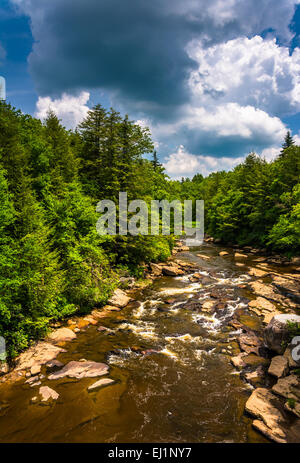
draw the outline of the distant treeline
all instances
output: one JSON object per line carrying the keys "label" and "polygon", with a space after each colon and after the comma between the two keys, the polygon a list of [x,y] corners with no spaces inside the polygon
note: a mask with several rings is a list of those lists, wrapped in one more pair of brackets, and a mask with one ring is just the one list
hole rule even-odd
{"label": "distant treeline", "polygon": [[33,341],[45,334],[50,323],[76,313],[87,313],[91,308],[105,304],[111,292],[118,283],[119,276],[127,272],[137,276],[142,275],[141,266],[146,262],[164,260],[170,255],[173,244],[172,236],[99,236],[96,231],[97,214],[94,207],[102,199],[118,200],[119,191],[126,191],[129,199],[143,199],[149,204],[152,199],[194,199],[205,199],[206,232],[227,242],[267,247],[292,254],[299,252],[300,246],[300,187],[299,183],[300,165],[300,149],[290,142],[275,161],[268,163],[253,154],[231,172],[218,172],[204,178],[199,173],[191,180],[173,181],[168,178],[155,152],[151,162],[142,156],[153,151],[153,144],[148,129],[141,127],[112,109],[107,111],[99,105],[95,106],[75,131],[67,131],[51,110],[44,122],[22,113],[4,102],[0,102],[0,335],[6,339],[9,355],[13,357]]}

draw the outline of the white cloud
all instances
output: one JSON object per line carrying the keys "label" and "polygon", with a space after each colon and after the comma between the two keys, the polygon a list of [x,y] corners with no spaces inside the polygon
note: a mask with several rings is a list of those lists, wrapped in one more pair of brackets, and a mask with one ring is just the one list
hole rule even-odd
{"label": "white cloud", "polygon": [[205,176],[209,175],[212,172],[223,170],[229,170],[238,164],[243,161],[243,157],[234,158],[224,157],[219,158],[211,156],[196,155],[188,153],[183,145],[180,145],[176,152],[173,153],[168,156],[163,164],[166,170],[166,172],[172,179],[180,179],[183,177],[193,177],[195,174],[200,173]]}
{"label": "white cloud", "polygon": [[290,56],[288,47],[278,46],[275,40],[265,40],[258,35],[250,39],[243,37],[220,44],[215,45],[209,48],[204,48],[201,41],[194,41],[190,43],[187,49],[190,56],[199,64],[198,69],[192,72],[189,79],[189,86],[195,103],[208,104],[220,104],[238,102],[241,106],[250,105],[264,110],[273,115],[280,115],[300,111],[300,49],[296,48]]}
{"label": "white cloud", "polygon": [[172,123],[162,123],[156,124],[150,121],[149,125],[154,138],[166,144],[171,140],[178,145],[182,144],[186,147],[188,151],[197,154],[203,152],[214,155],[235,156],[254,150],[258,152],[265,148],[279,144],[282,142],[286,132],[286,127],[280,119],[276,117],[272,117],[265,112],[252,106],[241,106],[236,103],[225,103],[227,104],[216,106],[200,107],[188,105],[181,108],[180,117]]}
{"label": "white cloud", "polygon": [[60,98],[52,100],[50,97],[39,97],[36,106],[35,116],[43,120],[47,117],[47,112],[51,109],[68,129],[75,128],[87,115],[89,108],[87,105],[90,96],[89,92],[83,91],[77,96],[69,95],[65,93]]}

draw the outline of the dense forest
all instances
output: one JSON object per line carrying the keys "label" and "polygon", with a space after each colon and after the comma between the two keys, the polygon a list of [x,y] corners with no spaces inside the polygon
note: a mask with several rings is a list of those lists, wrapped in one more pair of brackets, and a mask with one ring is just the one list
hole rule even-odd
{"label": "dense forest", "polygon": [[126,191],[129,199],[144,199],[149,206],[151,200],[205,199],[205,232],[227,244],[253,245],[292,255],[300,252],[300,147],[295,146],[292,137],[288,134],[281,152],[275,160],[269,163],[252,153],[234,171],[213,173],[205,178],[199,173],[193,179],[171,180],[166,175],[155,151],[151,161],[142,156],[154,152],[150,132],[112,109],[107,111],[99,105],[90,110],[86,119],[73,131],[67,131],[51,110],[44,122],[24,114],[2,101],[0,105],[0,194],[1,198],[0,221],[0,334],[6,339],[9,356],[13,357],[33,341],[46,333],[50,323],[77,313],[84,313],[106,302],[122,275],[128,273],[139,277],[143,263],[168,259],[172,249],[174,238],[166,236],[98,236],[96,229],[97,220],[96,205],[101,199],[118,200],[119,191]]}

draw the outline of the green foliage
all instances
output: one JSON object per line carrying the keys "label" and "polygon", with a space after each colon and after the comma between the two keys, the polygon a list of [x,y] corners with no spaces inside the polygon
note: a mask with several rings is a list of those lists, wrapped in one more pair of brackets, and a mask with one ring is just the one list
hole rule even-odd
{"label": "green foliage", "polygon": [[205,200],[206,232],[227,242],[258,245],[292,254],[300,251],[300,147],[295,146],[290,134],[286,138],[283,151],[274,162],[269,163],[252,153],[231,172],[216,172],[205,178],[199,173],[193,179],[169,180],[155,150],[151,161],[142,156],[154,152],[149,130],[122,116],[112,108],[108,112],[99,104],[89,111],[87,117],[74,132],[66,130],[51,110],[44,123],[15,109],[1,100],[0,108],[0,335],[5,337],[10,358],[46,333],[50,322],[78,313],[85,313],[95,306],[105,304],[111,292],[118,284],[118,272],[125,269],[137,277],[142,277],[145,262],[166,260],[170,256],[174,240],[173,236],[129,236],[99,236],[96,231],[97,214],[95,205],[102,199],[118,200],[119,192],[127,191],[128,199],[144,199],[150,210],[151,200]]}
{"label": "green foliage", "polygon": [[54,113],[50,110],[44,123],[20,112],[4,102],[0,102],[0,197],[1,201],[0,226],[0,335],[4,336],[7,342],[9,357],[13,357],[33,341],[46,333],[50,322],[78,313],[88,312],[92,307],[104,305],[118,282],[117,268],[121,265],[129,269],[134,274],[139,275],[142,263],[149,260],[161,260],[170,256],[171,240],[165,237],[138,237],[99,236],[96,231],[97,214],[95,208],[97,202],[102,198],[118,199],[119,191],[127,191],[130,198],[148,198],[148,189],[153,194],[156,183],[162,182],[162,197],[166,188],[166,179],[162,169],[142,159],[142,154],[153,150],[149,132],[112,109],[108,113],[99,105],[90,111],[86,119],[75,132],[66,131]]}

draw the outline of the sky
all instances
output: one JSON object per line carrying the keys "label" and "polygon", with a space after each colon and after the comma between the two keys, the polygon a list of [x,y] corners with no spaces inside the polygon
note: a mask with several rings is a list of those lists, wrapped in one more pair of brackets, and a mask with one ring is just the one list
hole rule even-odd
{"label": "sky", "polygon": [[150,128],[157,152],[171,178],[191,177],[198,172],[206,175],[214,171],[231,169],[253,151],[271,161],[278,154],[287,130],[291,130],[296,142],[300,144],[300,0],[185,0],[27,0],[0,0],[0,74],[6,78],[7,100],[22,111],[43,119],[49,108],[54,110],[67,128],[73,128],[86,116],[88,109],[99,102],[108,109],[111,105],[123,114],[128,113],[131,119]]}

